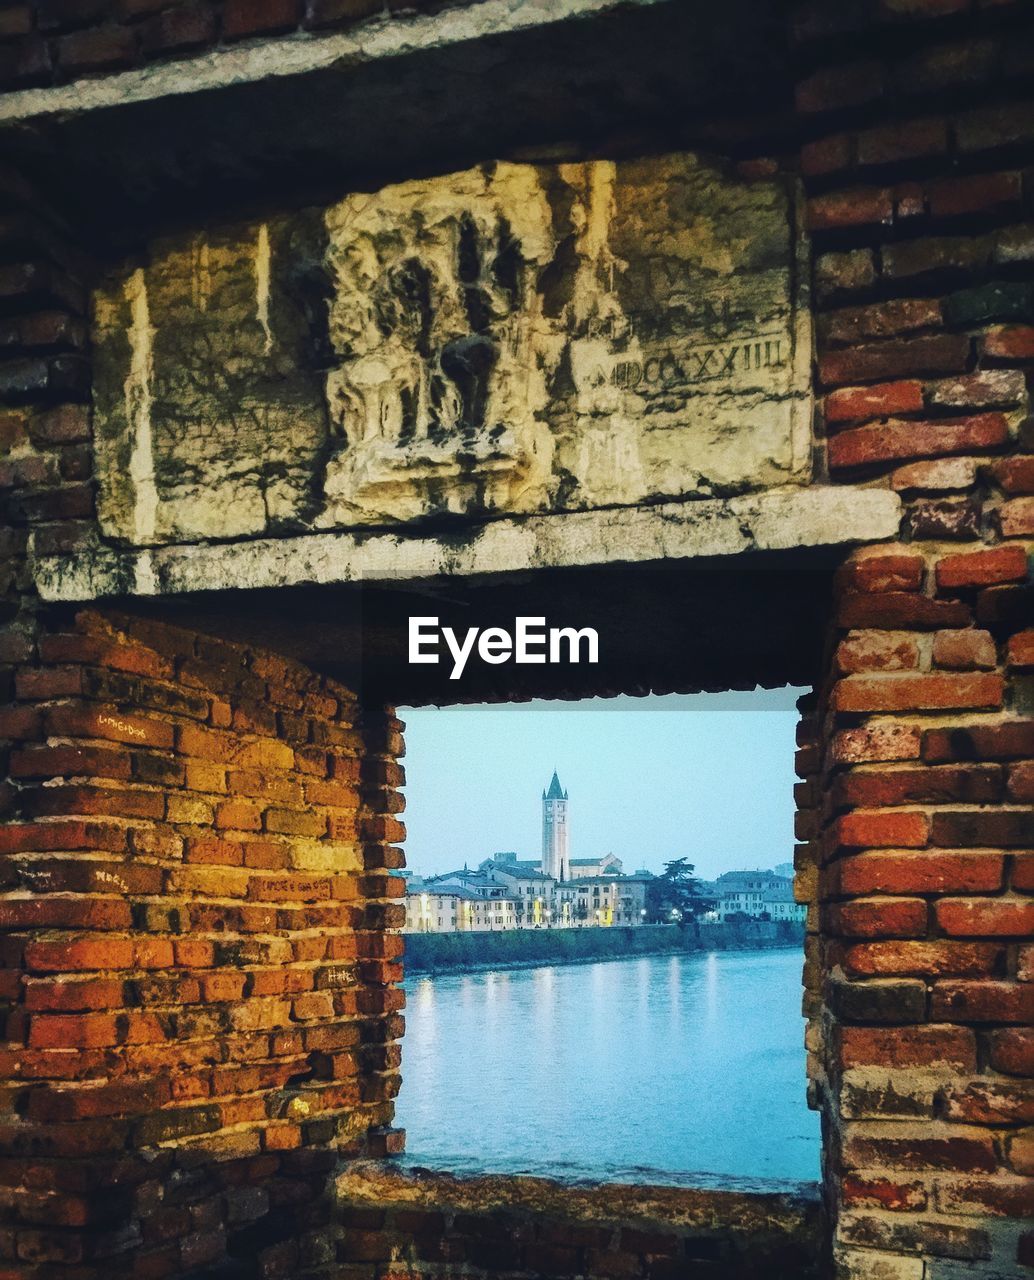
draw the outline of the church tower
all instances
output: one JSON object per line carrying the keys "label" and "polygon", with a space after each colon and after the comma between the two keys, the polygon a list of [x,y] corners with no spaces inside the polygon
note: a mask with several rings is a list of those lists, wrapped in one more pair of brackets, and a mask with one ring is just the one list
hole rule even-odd
{"label": "church tower", "polygon": [[543,791],[543,832],[541,868],[543,873],[563,882],[570,880],[570,868],[567,813],[568,793],[562,789],[555,770],[548,791]]}

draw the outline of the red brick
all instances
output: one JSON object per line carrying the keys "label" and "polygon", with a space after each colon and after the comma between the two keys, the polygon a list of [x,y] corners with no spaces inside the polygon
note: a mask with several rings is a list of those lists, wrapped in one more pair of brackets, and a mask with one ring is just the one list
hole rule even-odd
{"label": "red brick", "polygon": [[42,725],[42,717],[39,711],[31,706],[11,706],[0,708],[0,738],[12,740],[23,740],[41,737]]}
{"label": "red brick", "polygon": [[990,357],[1006,360],[1025,360],[1034,359],[1034,326],[1018,325],[1004,325],[991,328],[983,338],[983,352]]}
{"label": "red brick", "polygon": [[993,669],[997,661],[997,652],[994,640],[989,632],[982,630],[946,630],[934,634],[932,655],[934,663],[939,667],[955,670]]}
{"label": "red brick", "polygon": [[0,826],[0,853],[41,852],[85,850],[122,851],[126,845],[125,832],[118,827],[89,822],[72,820],[41,823],[18,823]]}
{"label": "red brick", "polygon": [[136,42],[130,29],[118,26],[93,27],[63,36],[58,41],[57,61],[65,73],[76,74],[89,71],[106,70],[133,66],[137,57]]}
{"label": "red brick", "polygon": [[918,591],[921,586],[926,564],[924,557],[916,553],[895,550],[878,552],[874,554],[857,554],[837,571],[837,585],[847,592],[881,593],[903,591]]}
{"label": "red brick", "polygon": [[[840,1065],[845,1068],[871,1065],[890,1068],[924,1067],[941,1064],[972,1071],[976,1066],[976,1042],[972,1031],[954,1026],[924,1025],[904,1029],[898,1028],[840,1027]],[[867,1162],[888,1165],[889,1161],[880,1160]]]}
{"label": "red brick", "polygon": [[1034,761],[1026,761],[1012,766],[1009,770],[1008,779],[1008,793],[1013,802],[1034,804]]}
{"label": "red brick", "polygon": [[31,1011],[60,1011],[65,1012],[99,1010],[118,1008],[124,1004],[122,981],[102,978],[76,981],[52,981],[32,980],[25,984],[25,1008]]}
{"label": "red brick", "polygon": [[1027,554],[1023,546],[1011,545],[944,557],[936,564],[936,579],[940,588],[975,587],[996,583],[1022,581],[1026,578],[1028,570]]}
{"label": "red brick", "polygon": [[[993,1172],[998,1166],[992,1134],[976,1131],[972,1127],[950,1126],[930,1130],[921,1136],[915,1133],[898,1136],[893,1131],[901,1126],[881,1126],[880,1136],[859,1134],[857,1125],[850,1130],[843,1149],[843,1159],[848,1168],[882,1167],[892,1169],[932,1169]],[[950,1031],[954,1029],[928,1028],[931,1032],[939,1030]]]}
{"label": "red brick", "polygon": [[951,1085],[941,1091],[940,1100],[945,1119],[984,1124],[1008,1124],[1034,1121],[1034,1096],[1026,1085],[998,1080],[977,1078],[966,1083]]}
{"label": "red brick", "polygon": [[977,464],[973,459],[961,457],[949,457],[912,463],[896,468],[891,475],[891,487],[898,492],[940,492],[971,489],[977,482]]}
{"label": "red brick", "polygon": [[52,778],[76,776],[86,776],[128,780],[131,773],[131,758],[128,752],[74,745],[62,746],[43,746],[12,752],[9,766],[11,776],[21,778]]}
{"label": "red brick", "polygon": [[841,860],[830,869],[837,872],[837,891],[847,895],[881,893],[891,894],[993,892],[1001,888],[1004,874],[1004,855],[989,852],[963,853],[930,849],[914,854],[872,852]]}
{"label": "red brick", "polygon": [[996,481],[1007,494],[1029,495],[1034,493],[1034,456],[1020,456],[997,460],[990,469]]}
{"label": "red brick", "polygon": [[1003,961],[1004,949],[997,944],[945,941],[910,941],[906,940],[856,944],[846,949],[843,958],[844,969],[853,976],[867,977],[900,976],[939,976],[982,977],[994,974]]}
{"label": "red brick", "polygon": [[915,500],[910,504],[906,514],[905,526],[913,539],[920,541],[964,540],[977,540],[981,535],[982,510],[978,499],[970,497],[963,500],[937,500],[927,499]]}
{"label": "red brick", "polygon": [[925,935],[927,928],[927,903],[921,898],[868,898],[838,904],[830,908],[827,918],[831,931],[844,937],[889,939],[902,938],[919,938]]}
{"label": "red brick", "polygon": [[134,962],[134,949],[132,940],[121,938],[82,938],[67,941],[41,940],[29,942],[25,949],[25,960],[28,970],[36,972],[64,972],[121,969],[132,967]]}
{"label": "red brick", "polygon": [[880,631],[856,631],[850,633],[839,645],[836,654],[837,669],[844,674],[854,674],[862,672],[906,670],[918,668],[919,662],[919,650],[916,638],[912,634]]}
{"label": "red brick", "polygon": [[998,525],[1003,537],[1034,537],[1034,497],[1019,497],[1005,502],[998,508],[997,515]]}
{"label": "red brick", "polygon": [[843,730],[834,735],[831,747],[832,759],[838,763],[858,763],[913,760],[919,757],[922,731],[919,726],[877,722],[857,729]]}
{"label": "red brick", "polygon": [[[990,236],[979,237],[967,236],[927,236],[922,238],[904,240],[884,246],[882,253],[883,275],[889,279],[912,282],[919,277],[937,276],[939,282],[947,278],[964,279],[982,272],[989,263],[995,243]],[[966,360],[962,360],[954,369],[927,370],[931,372],[964,372]],[[969,341],[956,334],[968,352]]]}
{"label": "red brick", "polygon": [[47,733],[56,736],[95,738],[154,748],[171,749],[173,742],[174,726],[163,721],[101,707],[65,703],[46,708]]}
{"label": "red brick", "polygon": [[1034,720],[1008,720],[998,723],[930,729],[922,737],[922,759],[932,763],[955,761],[983,761],[1006,760],[1034,756]]}
{"label": "red brick", "polygon": [[800,151],[800,160],[802,172],[807,176],[816,176],[835,172],[849,167],[851,160],[852,143],[850,134],[841,133],[816,141],[805,144]]}
{"label": "red brick", "polygon": [[[848,307],[818,315],[817,322],[823,342],[854,345],[866,339],[894,337],[926,328],[940,328],[942,321],[942,313],[939,301],[935,299],[918,298],[914,299],[893,299],[865,306]],[[911,408],[901,407],[886,412],[910,412]],[[889,387],[914,385],[908,382],[901,384],[885,384]],[[910,405],[914,402],[910,392],[907,398]]]}
{"label": "red brick", "polygon": [[880,343],[865,344],[841,350],[828,350],[819,357],[819,380],[826,386],[839,386],[964,372],[969,358],[969,339],[963,334],[942,334]]}
{"label": "red brick", "polygon": [[96,1047],[103,1048],[114,1046],[117,1038],[117,1025],[115,1016],[108,1013],[35,1015],[30,1018],[29,1047],[63,1049]]}
{"label": "red brick", "polygon": [[895,1211],[918,1211],[927,1207],[927,1194],[924,1184],[918,1181],[911,1182],[864,1174],[845,1174],[841,1184],[841,1201],[847,1208],[874,1208]]}
{"label": "red brick", "polygon": [[935,907],[938,924],[948,935],[966,937],[1023,937],[1034,932],[1034,902],[1015,899],[948,898],[937,902]]}
{"label": "red brick", "polygon": [[839,846],[860,848],[871,847],[894,847],[909,848],[926,846],[930,821],[924,813],[909,811],[877,811],[858,811],[840,817],[834,825],[834,835]]}
{"label": "red brick", "polygon": [[968,605],[960,601],[937,600],[914,593],[891,591],[867,595],[859,594],[843,598],[838,605],[838,621],[844,628],[864,628],[894,630],[930,630],[965,627],[971,620],[972,614]]}
{"label": "red brick", "polygon": [[237,39],[251,36],[292,30],[299,25],[301,14],[300,0],[225,0],[223,19],[223,34],[226,39]]}
{"label": "red brick", "polygon": [[838,109],[870,102],[882,96],[886,89],[886,73],[880,62],[862,61],[819,71],[797,85],[796,102],[799,111],[809,113]]}
{"label": "red brick", "polygon": [[94,930],[129,929],[132,924],[132,913],[129,903],[120,899],[71,898],[49,894],[31,898],[0,898],[0,927],[12,928]]}
{"label": "red brick", "polygon": [[384,9],[383,0],[307,0],[304,24],[308,29],[348,23],[382,13]]}
{"label": "red brick", "polygon": [[946,674],[934,673],[917,675],[889,673],[876,675],[854,675],[843,678],[835,686],[833,701],[837,710],[847,712],[863,712],[992,708],[1001,706],[1004,694],[1004,680],[997,674],[973,673]]}
{"label": "red brick", "polygon": [[1026,809],[939,810],[932,818],[932,837],[934,843],[946,847],[999,847],[1014,848],[1034,845],[1034,813]]}
{"label": "red brick", "polygon": [[924,389],[928,404],[941,408],[966,409],[1010,407],[1026,403],[1028,396],[1025,379],[1020,371],[992,369],[977,371],[954,378],[928,383]]}
{"label": "red brick", "polygon": [[930,457],[995,447],[1006,442],[1009,432],[1007,419],[1001,413],[987,413],[964,419],[941,419],[905,422],[892,420],[882,424],[851,428],[835,435],[828,442],[829,464],[834,469],[872,465],[902,459]]}
{"label": "red brick", "polygon": [[1034,984],[1011,982],[953,981],[935,983],[932,991],[931,1018],[937,1021],[967,1022],[1026,1023],[1034,1021]]}
{"label": "red brick", "polygon": [[1016,1028],[991,1032],[990,1041],[990,1061],[993,1068],[1006,1074],[1034,1077],[1034,1028]]}
{"label": "red brick", "polygon": [[928,196],[931,214],[936,218],[956,216],[980,212],[1018,203],[1022,196],[1022,178],[1019,172],[1001,172],[953,178],[931,183],[928,188]]}
{"label": "red brick", "polygon": [[977,1179],[946,1179],[941,1182],[938,1193],[938,1204],[942,1212],[960,1214],[986,1214],[1024,1219],[1029,1217],[1034,1187],[1027,1178],[1011,1179],[999,1170],[993,1178]]}
{"label": "red brick", "polygon": [[944,154],[947,149],[947,124],[943,116],[899,122],[860,132],[857,139],[857,153],[859,165],[877,165],[895,163],[903,160]]}
{"label": "red brick", "polygon": [[838,776],[832,787],[832,802],[838,807],[880,808],[892,805],[915,803],[937,804],[959,800],[971,803],[988,803],[1002,798],[1003,784],[1001,767],[980,766],[851,770]]}
{"label": "red brick", "polygon": [[865,387],[847,387],[832,392],[826,396],[824,403],[826,421],[832,423],[856,421],[913,412],[921,412],[924,408],[922,384],[913,380],[886,383]]}
{"label": "red brick", "polygon": [[130,790],[75,784],[54,786],[39,786],[25,793],[25,807],[27,811],[41,816],[92,815],[121,817],[162,818],[165,810],[164,796],[159,791]]}
{"label": "red brick", "polygon": [[213,13],[207,4],[189,3],[156,14],[151,20],[142,25],[140,32],[142,48],[146,55],[153,56],[161,53],[198,47],[212,43],[215,38],[215,22]]}
{"label": "red brick", "polygon": [[168,1082],[163,1080],[148,1080],[144,1081],[77,1084],[70,1088],[54,1087],[34,1090],[30,1096],[28,1114],[31,1119],[54,1122],[124,1116],[149,1112],[157,1109],[169,1101],[170,1091]]}

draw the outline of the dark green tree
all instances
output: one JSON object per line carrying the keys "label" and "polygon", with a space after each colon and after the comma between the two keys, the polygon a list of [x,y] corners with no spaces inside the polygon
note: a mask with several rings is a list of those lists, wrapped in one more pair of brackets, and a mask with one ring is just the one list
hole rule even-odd
{"label": "dark green tree", "polygon": [[647,887],[646,900],[647,918],[653,923],[677,921],[685,922],[694,921],[714,906],[714,901],[702,895],[699,879],[695,877],[695,866],[684,857],[665,862],[663,872],[652,880]]}

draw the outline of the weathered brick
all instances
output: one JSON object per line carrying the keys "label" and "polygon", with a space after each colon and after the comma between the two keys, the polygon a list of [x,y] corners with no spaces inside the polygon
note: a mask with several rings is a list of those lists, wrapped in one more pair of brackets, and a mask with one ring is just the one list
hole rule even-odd
{"label": "weathered brick", "polygon": [[[976,1043],[974,1033],[966,1028],[944,1025],[924,1025],[911,1028],[907,1035],[894,1028],[882,1028],[845,1026],[840,1029],[840,1065],[844,1068],[872,1065],[896,1068],[928,1067],[941,1064],[972,1072],[976,1066]],[[889,1160],[869,1159],[852,1167],[863,1167],[867,1164],[895,1167]],[[896,1167],[918,1167],[903,1164]]]}
{"label": "weathered brick", "polygon": [[845,971],[855,976],[982,976],[994,974],[1003,962],[1004,950],[1002,946],[985,942],[975,943],[947,941],[914,941],[905,940],[856,944],[845,950],[843,960]]}
{"label": "weathered brick", "polygon": [[987,673],[925,674],[908,674],[889,673],[873,675],[849,675],[838,681],[834,693],[834,704],[838,710],[852,712],[905,711],[996,708],[1001,706],[1004,698],[1004,682],[1001,676]]}
{"label": "weathered brick", "polygon": [[832,392],[825,397],[824,408],[827,423],[851,422],[923,411],[924,403],[922,383],[916,380],[907,380],[864,387],[846,387]]}
{"label": "weathered brick", "polygon": [[834,839],[840,847],[899,847],[908,848],[925,846],[928,838],[929,820],[926,814],[918,811],[889,810],[855,811],[838,819],[834,828]]}
{"label": "weathered brick", "polygon": [[951,419],[905,422],[892,420],[882,424],[847,429],[832,437],[828,445],[830,466],[837,469],[865,466],[911,458],[921,458],[991,448],[1001,445],[1009,438],[1008,420],[999,413],[986,413],[966,419]]}
{"label": "weathered brick", "polygon": [[940,588],[978,587],[995,583],[1022,581],[1026,579],[1028,571],[1027,551],[1019,545],[1010,545],[945,557],[938,561],[935,571],[937,583]]}
{"label": "weathered brick", "polygon": [[1034,931],[1034,902],[1005,898],[946,898],[936,903],[935,908],[938,925],[946,934],[963,937],[1024,937]]}
{"label": "weathered brick", "polygon": [[993,852],[961,853],[931,849],[915,853],[866,853],[842,860],[835,865],[838,892],[845,894],[887,893],[891,894],[993,892],[1001,888],[1004,874],[1004,856]]}
{"label": "weathered brick", "polygon": [[931,996],[931,1018],[940,1021],[963,1022],[1026,1023],[1034,1020],[1034,985],[1028,983],[951,980],[939,982],[934,985]]}
{"label": "weathered brick", "polygon": [[969,355],[969,339],[964,335],[944,334],[903,339],[892,342],[863,344],[843,350],[828,350],[819,357],[819,378],[826,387],[913,378],[929,375],[960,373],[965,371]]}
{"label": "weathered brick", "polygon": [[968,810],[940,811],[934,814],[932,820],[932,841],[949,848],[960,847],[996,847],[1015,848],[1034,844],[1034,814],[1027,810],[986,809],[977,811]]}
{"label": "weathered brick", "polygon": [[953,670],[993,670],[997,661],[997,652],[994,640],[989,631],[975,630],[945,630],[934,634],[932,654],[934,663],[940,667]]}

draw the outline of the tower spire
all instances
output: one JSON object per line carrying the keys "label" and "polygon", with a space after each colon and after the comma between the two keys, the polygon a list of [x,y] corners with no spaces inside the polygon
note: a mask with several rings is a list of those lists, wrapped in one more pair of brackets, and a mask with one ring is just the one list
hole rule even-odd
{"label": "tower spire", "polygon": [[570,867],[567,816],[568,794],[561,785],[555,768],[548,790],[543,792],[543,831],[541,868],[544,873],[563,883],[570,879]]}

